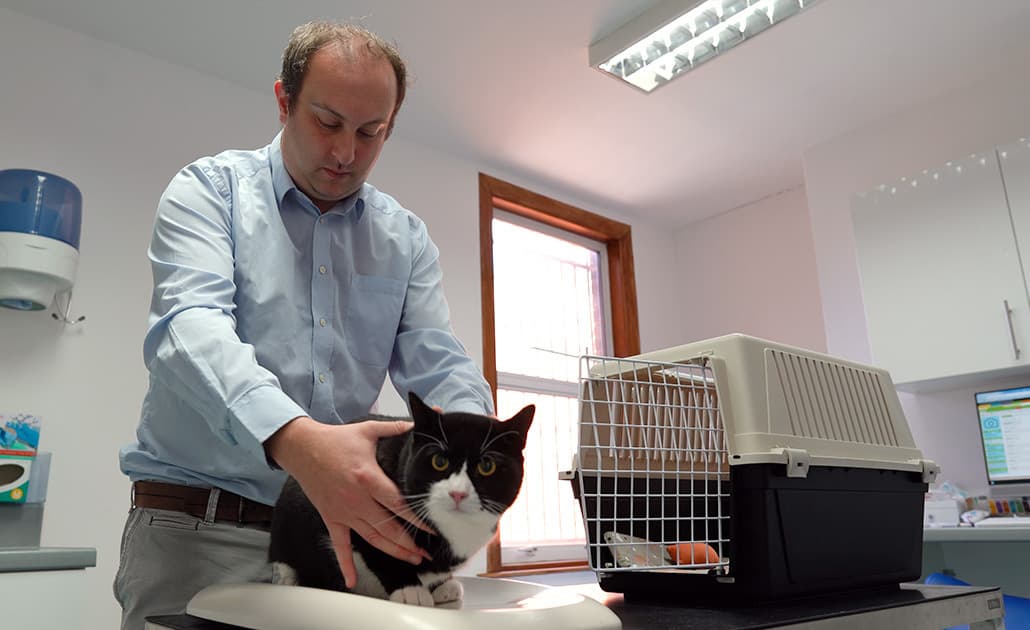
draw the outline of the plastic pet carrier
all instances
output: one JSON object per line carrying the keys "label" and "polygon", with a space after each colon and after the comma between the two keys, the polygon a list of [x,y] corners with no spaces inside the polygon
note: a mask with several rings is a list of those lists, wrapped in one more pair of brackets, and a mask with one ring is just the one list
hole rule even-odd
{"label": "plastic pet carrier", "polygon": [[889,587],[921,576],[923,494],[939,469],[916,450],[890,377],[884,370],[743,335],[730,335],[629,358],[584,356],[581,365],[579,444],[570,477],[584,517],[589,563],[604,590],[635,597],[686,601],[759,601],[857,589]]}

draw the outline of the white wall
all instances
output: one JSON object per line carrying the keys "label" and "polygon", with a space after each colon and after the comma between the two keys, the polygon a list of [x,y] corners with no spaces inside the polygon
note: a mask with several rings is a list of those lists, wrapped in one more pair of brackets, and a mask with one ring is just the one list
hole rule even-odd
{"label": "white wall", "polygon": [[[42,542],[44,546],[90,546],[98,549],[98,566],[90,571],[90,609],[83,614],[81,628],[115,628],[119,612],[111,594],[121,529],[128,506],[128,482],[117,469],[117,450],[132,438],[147,380],[140,353],[151,287],[146,255],[156,200],[175,171],[194,158],[226,148],[248,148],[266,144],[279,128],[270,83],[268,94],[255,93],[0,9],[0,83],[5,89],[0,104],[0,168],[36,168],[61,174],[80,186],[84,201],[81,259],[72,315],[86,314],[87,321],[66,330],[43,314],[0,310],[0,410],[33,412],[43,417],[41,448],[54,453]],[[478,165],[403,141],[403,116],[372,180],[425,218],[440,248],[455,330],[478,360],[481,356],[478,230]],[[673,238],[662,231],[610,213],[633,226],[643,347],[649,350],[679,342],[674,295]],[[605,215],[605,211],[501,172],[491,174]]]}
{"label": "white wall", "polygon": [[98,565],[90,574],[90,610],[85,612],[81,628],[117,628],[118,610],[110,589],[118,559],[118,542],[129,503],[129,485],[118,469],[117,450],[132,438],[146,384],[141,347],[150,293],[149,269],[145,255],[157,199],[170,177],[188,161],[226,146],[255,146],[277,132],[274,103],[246,91],[58,29],[0,9],[0,80],[6,95],[0,102],[0,168],[24,167],[56,172],[78,185],[84,195],[80,267],[71,313],[88,319],[67,330],[44,314],[0,310],[0,409],[37,413],[43,418],[40,448],[54,453],[42,537],[43,546],[97,547]]}
{"label": "white wall", "polygon": [[[986,75],[980,82],[866,126],[805,151],[805,178],[822,302],[828,352],[867,363],[871,357],[865,321],[850,214],[850,195],[901,176],[906,176],[957,157],[1013,140],[1030,132],[1030,85],[1016,78],[1022,74],[1010,68]],[[983,491],[986,484],[979,441],[973,425],[972,388],[929,394],[903,394],[901,399],[918,445],[928,457],[942,464],[942,478],[953,480],[974,491]],[[980,390],[1011,381],[987,383]]]}
{"label": "white wall", "polygon": [[825,338],[812,237],[804,188],[799,187],[693,224],[680,232],[677,241],[678,290],[681,303],[679,313],[683,342],[740,332],[817,351],[825,351]]}

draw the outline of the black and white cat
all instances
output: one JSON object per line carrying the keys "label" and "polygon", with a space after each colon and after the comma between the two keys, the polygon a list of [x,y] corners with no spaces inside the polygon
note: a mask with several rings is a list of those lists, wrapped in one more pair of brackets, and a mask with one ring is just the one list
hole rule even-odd
{"label": "black and white cat", "polygon": [[412,393],[408,396],[415,428],[401,435],[379,440],[376,458],[387,475],[394,481],[415,513],[437,532],[437,536],[409,526],[416,544],[433,557],[415,566],[379,551],[355,533],[351,533],[358,582],[353,591],[346,588],[324,522],[293,477],[288,479],[275,506],[269,551],[275,583],[348,591],[400,602],[430,606],[461,601],[461,584],[452,578],[453,571],[483,547],[493,537],[501,514],[515,501],[523,479],[523,451],[536,407],[530,404],[506,422],[477,414],[437,412]]}

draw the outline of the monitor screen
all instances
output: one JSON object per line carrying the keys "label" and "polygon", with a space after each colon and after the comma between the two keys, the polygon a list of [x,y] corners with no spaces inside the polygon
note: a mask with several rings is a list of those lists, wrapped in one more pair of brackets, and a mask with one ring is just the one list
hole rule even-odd
{"label": "monitor screen", "polygon": [[989,484],[1016,483],[1030,483],[1030,386],[976,393],[976,401],[981,438],[985,460]]}

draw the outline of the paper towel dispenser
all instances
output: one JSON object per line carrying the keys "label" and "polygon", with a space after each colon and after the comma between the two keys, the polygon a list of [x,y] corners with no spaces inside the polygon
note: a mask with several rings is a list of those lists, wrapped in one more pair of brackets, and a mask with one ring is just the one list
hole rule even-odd
{"label": "paper towel dispenser", "polygon": [[65,178],[47,172],[25,169],[0,170],[0,306],[22,310],[44,310],[53,303],[55,296],[72,288],[77,269],[81,221],[81,194],[78,188]]}

